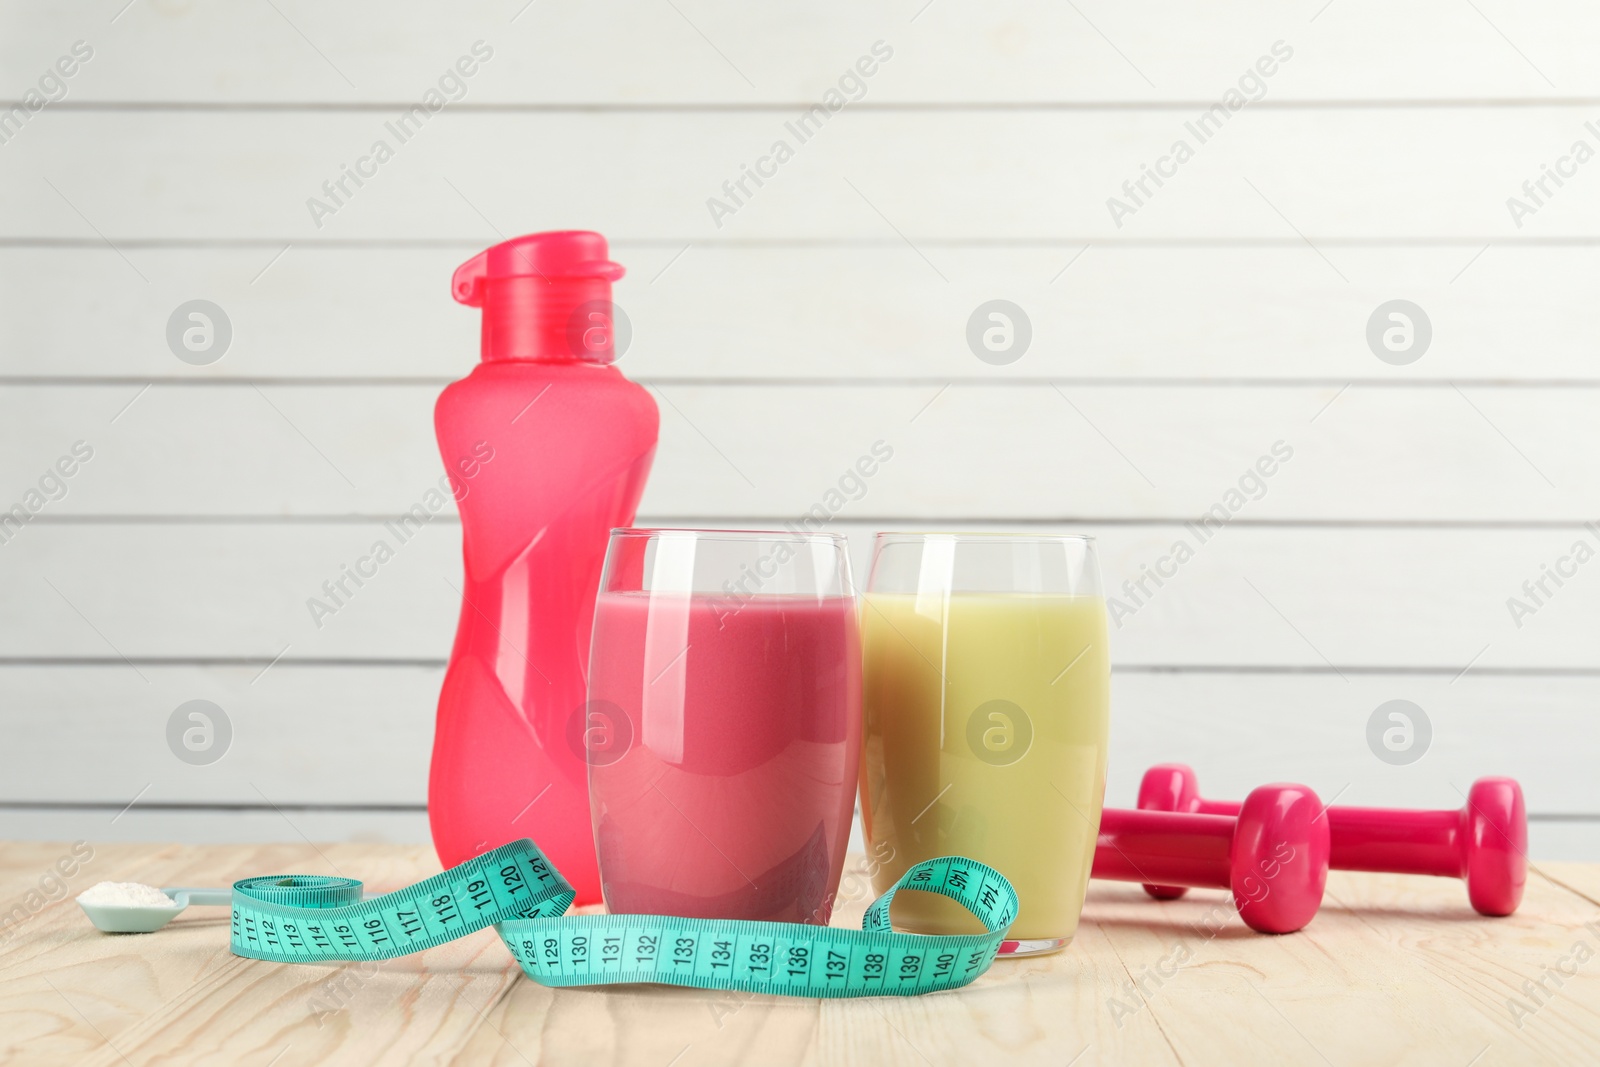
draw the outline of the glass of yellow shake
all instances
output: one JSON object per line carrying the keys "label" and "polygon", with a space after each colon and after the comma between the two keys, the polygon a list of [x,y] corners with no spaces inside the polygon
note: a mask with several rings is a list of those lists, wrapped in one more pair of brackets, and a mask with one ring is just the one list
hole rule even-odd
{"label": "glass of yellow shake", "polygon": [[[1106,609],[1092,537],[949,533],[879,533],[861,611],[864,740],[860,790],[867,845],[878,862],[874,887],[884,892],[914,863],[952,853],[980,860],[1006,875],[1020,896],[1020,911],[1002,951],[1018,955],[1054,951],[1069,943],[1076,930],[1092,862],[1105,785],[1110,671]],[[937,934],[982,932],[975,919],[952,901],[926,893],[905,893],[896,897],[892,918],[904,930]]]}

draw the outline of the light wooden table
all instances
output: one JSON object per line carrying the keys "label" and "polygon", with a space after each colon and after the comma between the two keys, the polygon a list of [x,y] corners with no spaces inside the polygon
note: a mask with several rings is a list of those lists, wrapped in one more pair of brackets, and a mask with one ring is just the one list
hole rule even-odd
{"label": "light wooden table", "polygon": [[[29,896],[67,846],[31,843],[0,848],[0,909],[22,906],[25,917],[0,935],[0,1064],[411,1064],[415,1063],[641,1065],[862,1063],[875,1065],[1300,1064],[1565,1064],[1600,1063],[1600,865],[1544,865],[1532,875],[1520,913],[1492,921],[1471,913],[1463,886],[1448,880],[1334,873],[1322,914],[1302,933],[1272,938],[1247,931],[1217,891],[1163,904],[1147,900],[1136,886],[1094,883],[1076,944],[1054,957],[998,962],[970,988],[918,998],[820,1002],[645,986],[551,991],[523,977],[491,931],[384,965],[284,965],[236,958],[227,951],[227,922],[220,909],[194,909],[157,934],[109,936],[94,932],[70,898],[98,880],[217,886],[251,873],[344,873],[380,890],[400,887],[438,869],[427,848],[367,845],[289,846],[99,846],[55,902]],[[855,924],[866,902],[865,878],[847,872],[837,924]]]}

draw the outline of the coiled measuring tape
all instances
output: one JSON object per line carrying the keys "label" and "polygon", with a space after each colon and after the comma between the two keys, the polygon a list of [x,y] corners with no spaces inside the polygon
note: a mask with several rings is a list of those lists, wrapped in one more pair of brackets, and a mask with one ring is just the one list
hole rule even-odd
{"label": "coiled measuring tape", "polygon": [[[509,843],[404,889],[362,901],[362,883],[350,879],[296,875],[243,879],[233,885],[231,947],[236,956],[284,962],[377,961],[425,950],[493,925],[527,975],[544,986],[565,987],[618,983],[651,983],[819,998],[920,994],[965,986],[987,970],[1017,912],[1018,898],[1008,881],[991,867],[959,857],[944,857],[917,864],[866,910],[862,930],[777,922],[693,919],[648,915],[591,915],[562,917],[576,896],[572,888],[530,839]],[[976,935],[924,935],[893,932],[889,904],[901,888],[949,896],[971,911],[989,932]]]}

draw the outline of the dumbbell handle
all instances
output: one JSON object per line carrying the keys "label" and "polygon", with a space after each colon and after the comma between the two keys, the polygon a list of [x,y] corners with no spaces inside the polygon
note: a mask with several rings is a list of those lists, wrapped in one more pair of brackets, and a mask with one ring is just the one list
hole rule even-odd
{"label": "dumbbell handle", "polygon": [[1228,888],[1231,883],[1230,851],[1239,805],[1235,804],[1232,814],[1187,814],[1106,808],[1102,813],[1091,877],[1106,880],[1142,882],[1152,880],[1191,887]]}
{"label": "dumbbell handle", "polygon": [[[1408,810],[1331,806],[1325,812],[1330,831],[1330,867],[1339,870],[1417,874],[1460,878],[1466,875],[1462,811]],[[1238,816],[1240,802],[1199,800],[1197,811],[1212,816]],[[1191,884],[1166,879],[1168,884]]]}
{"label": "dumbbell handle", "polygon": [[1153,810],[1107,809],[1102,813],[1091,876],[1102,879],[1139,882],[1157,881],[1174,886],[1230,889],[1242,920],[1257,932],[1286,933],[1302,929],[1315,915],[1322,901],[1328,867],[1328,824],[1319,817],[1324,806],[1311,789],[1291,784],[1260,786],[1245,799],[1235,815],[1198,814]]}

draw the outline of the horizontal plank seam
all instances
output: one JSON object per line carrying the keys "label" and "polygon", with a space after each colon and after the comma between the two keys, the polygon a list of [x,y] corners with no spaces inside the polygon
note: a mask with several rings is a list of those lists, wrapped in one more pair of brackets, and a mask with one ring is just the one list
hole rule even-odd
{"label": "horizontal plank seam", "polygon": [[140,801],[131,806],[125,801],[16,801],[0,799],[0,811],[102,811],[119,812],[131,810],[143,811],[282,812],[415,813],[426,812],[426,805],[419,803],[277,803],[209,801],[203,802],[166,802]]}
{"label": "horizontal plank seam", "polygon": [[1552,884],[1573,894],[1592,905],[1600,906],[1600,900],[1593,895],[1557,877],[1539,866],[1530,864],[1530,869],[1539,876]]}
{"label": "horizontal plank seam", "polygon": [[[400,520],[404,513],[276,514],[205,514],[201,513],[121,514],[103,513],[65,514],[41,513],[30,518],[30,526],[224,526],[369,525]],[[1351,519],[1325,518],[1271,519],[1239,516],[1229,521],[1229,528],[1453,531],[1499,531],[1586,530],[1594,520],[1585,518],[1557,519]],[[962,515],[887,515],[855,517],[830,525],[835,531],[843,527],[896,527],[913,525],[1048,527],[1068,526],[1146,528],[1182,527],[1205,520],[1205,516],[980,516]],[[794,521],[794,514],[717,516],[656,514],[638,516],[638,525],[695,528],[766,527]],[[460,525],[458,513],[441,512],[431,521],[446,525]]]}
{"label": "horizontal plank seam", "polygon": [[[449,114],[799,114],[815,106],[814,99],[746,102],[690,101],[459,102],[450,105]],[[851,114],[1040,112],[1059,113],[1204,111],[1218,103],[1213,98],[1140,100],[963,100],[861,101],[850,104]],[[1262,99],[1251,103],[1251,111],[1579,109],[1600,106],[1600,96],[1466,96],[1458,97],[1323,97]],[[400,111],[416,106],[414,100],[340,102],[247,100],[225,101],[79,99],[53,103],[50,110],[65,113],[232,113],[349,114]],[[22,100],[0,101],[0,108],[22,107]]]}
{"label": "horizontal plank seam", "polygon": [[[1100,234],[1030,237],[916,237],[919,247],[1011,250],[1018,249],[1076,249],[1092,243],[1098,250],[1235,249],[1305,249],[1308,240],[1319,247],[1392,249],[1397,248],[1468,248],[1475,251],[1492,242],[1499,249],[1525,247],[1590,247],[1600,245],[1600,234],[1528,235],[1495,233],[1491,235],[1453,236],[1420,235],[1366,236],[1312,235],[1308,238],[1203,236],[1193,237],[1117,237]],[[485,243],[482,238],[454,237],[321,238],[297,235],[291,242],[280,236],[185,237],[117,235],[115,248],[109,248],[104,239],[40,234],[0,235],[0,248],[50,248],[89,251],[112,255],[119,249],[280,249],[289,242],[298,250],[479,250]],[[880,238],[830,238],[784,237],[720,239],[698,234],[692,236],[654,237],[617,236],[609,240],[613,251],[648,248],[679,250],[690,243],[698,250],[734,251],[776,249],[854,250],[865,249],[904,250],[905,241]]]}
{"label": "horizontal plank seam", "polygon": [[[70,667],[101,667],[126,669],[129,665],[155,667],[249,667],[360,668],[413,668],[442,669],[448,664],[445,658],[359,657],[300,658],[259,656],[133,656],[124,657],[108,656],[0,656],[0,667],[45,668]],[[1291,676],[1356,675],[1382,677],[1391,676],[1439,676],[1455,678],[1467,673],[1458,665],[1194,664],[1125,664],[1112,666],[1112,674],[1137,675],[1248,675]],[[1489,666],[1472,664],[1471,675],[1515,678],[1600,677],[1600,666]],[[1,716],[9,709],[0,709]]]}
{"label": "horizontal plank seam", "polygon": [[[640,375],[633,378],[639,385],[708,388],[1053,388],[1272,388],[1453,389],[1461,386],[1484,389],[1600,389],[1600,378],[1508,378],[1504,377],[1412,378],[1297,378],[1237,376],[1217,377],[965,377],[958,375],[908,377],[790,376],[744,376]],[[1,375],[0,386],[23,387],[79,388],[157,385],[190,388],[294,387],[299,388],[442,387],[456,380],[449,376],[257,376]]]}
{"label": "horizontal plank seam", "polygon": [[[323,802],[319,803],[183,802],[140,802],[130,808],[126,801],[15,801],[0,799],[0,813],[11,811],[86,811],[238,812],[259,813],[290,812],[307,813],[426,813],[426,804],[390,804]],[[1554,824],[1575,824],[1600,823],[1600,813],[1541,812],[1529,811],[1526,816],[1530,822]]]}

